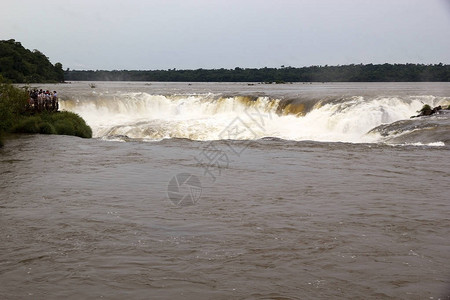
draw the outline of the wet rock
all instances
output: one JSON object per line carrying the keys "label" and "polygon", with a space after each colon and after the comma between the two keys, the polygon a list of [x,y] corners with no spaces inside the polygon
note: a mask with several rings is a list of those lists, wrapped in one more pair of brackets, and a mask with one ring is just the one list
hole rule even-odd
{"label": "wet rock", "polygon": [[430,105],[426,104],[422,107],[422,109],[418,111],[419,113],[419,115],[413,116],[411,118],[419,117],[424,116],[429,116],[435,114],[441,110],[442,110],[442,107],[440,105],[436,107],[432,108],[431,107]]}

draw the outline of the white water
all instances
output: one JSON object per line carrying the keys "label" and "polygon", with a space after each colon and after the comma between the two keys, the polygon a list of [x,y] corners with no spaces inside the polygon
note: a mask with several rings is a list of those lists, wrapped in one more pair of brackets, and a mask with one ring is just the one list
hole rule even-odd
{"label": "white water", "polygon": [[[73,101],[62,101],[61,108],[80,114],[92,128],[95,137],[110,138],[119,136],[147,140],[159,140],[169,138],[186,138],[194,140],[243,139],[257,139],[265,137],[274,137],[289,140],[305,140],[339,142],[376,142],[381,138],[375,134],[367,134],[368,131],[377,126],[408,118],[416,113],[424,104],[436,105],[436,98],[432,96],[423,96],[411,98],[387,97],[370,97],[356,96],[348,97],[343,100],[322,104],[319,100],[311,110],[302,116],[285,112],[276,114],[281,100],[259,97],[255,101],[247,100],[243,97],[218,97],[212,94],[196,94],[167,96],[128,92],[126,93],[116,93],[113,97],[105,98],[101,96]],[[235,133],[229,133],[232,128]]]}

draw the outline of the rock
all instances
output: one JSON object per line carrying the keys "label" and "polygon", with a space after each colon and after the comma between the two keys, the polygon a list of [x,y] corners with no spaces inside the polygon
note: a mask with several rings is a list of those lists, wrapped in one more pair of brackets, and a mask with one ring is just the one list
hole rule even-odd
{"label": "rock", "polygon": [[422,109],[418,111],[419,113],[419,115],[410,117],[412,118],[424,116],[429,116],[434,114],[443,109],[442,108],[440,105],[432,109],[429,104],[425,104],[422,108]]}

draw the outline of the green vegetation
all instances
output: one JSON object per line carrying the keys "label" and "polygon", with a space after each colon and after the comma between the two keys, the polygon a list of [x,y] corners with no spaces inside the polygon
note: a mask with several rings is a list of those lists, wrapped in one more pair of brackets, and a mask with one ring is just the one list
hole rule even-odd
{"label": "green vegetation", "polygon": [[416,112],[423,114],[421,115],[429,115],[431,113],[432,109],[430,105],[426,104],[421,108],[422,109]]}
{"label": "green vegetation", "polygon": [[29,95],[27,90],[14,87],[10,84],[0,82],[0,147],[3,146],[2,137],[5,133],[30,133],[51,134],[70,135],[85,138],[92,138],[92,130],[79,115],[74,113],[65,111],[61,112],[49,112],[45,111],[40,113],[35,113],[32,111],[27,110],[27,106]]}
{"label": "green vegetation", "polygon": [[65,112],[58,112],[54,113],[48,112],[44,112],[31,116],[24,117],[16,124],[12,127],[11,132],[16,133],[30,133],[53,134],[77,136],[84,138],[92,138],[92,130],[79,115],[71,112],[63,111]]}
{"label": "green vegetation", "polygon": [[445,109],[450,109],[450,105],[446,108],[442,108],[442,106],[440,105],[433,108],[431,108],[431,106],[427,104],[426,104],[418,111],[419,115],[410,117],[412,118],[424,116],[429,116],[438,113],[440,110]]}
{"label": "green vegetation", "polygon": [[292,67],[270,68],[262,68],[258,69],[252,68],[218,69],[176,70],[177,69],[144,71],[124,70],[105,71],[101,70],[93,71],[68,70],[64,72],[65,80],[82,81],[161,81],[184,82],[264,82],[268,83],[301,82],[414,82],[425,81],[450,82],[450,65],[440,64],[431,65],[417,64],[378,64],[333,66],[316,66],[297,68]]}
{"label": "green vegetation", "polygon": [[31,51],[23,47],[20,42],[17,42],[13,39],[9,40],[0,40],[0,75],[12,83],[25,83],[64,82],[64,73],[61,62],[54,65],[52,65],[48,58],[38,50]]}
{"label": "green vegetation", "polygon": [[11,127],[19,121],[26,112],[26,108],[28,99],[28,94],[26,90],[17,88],[10,84],[3,83],[1,82],[5,80],[0,76],[0,132],[8,132]]}

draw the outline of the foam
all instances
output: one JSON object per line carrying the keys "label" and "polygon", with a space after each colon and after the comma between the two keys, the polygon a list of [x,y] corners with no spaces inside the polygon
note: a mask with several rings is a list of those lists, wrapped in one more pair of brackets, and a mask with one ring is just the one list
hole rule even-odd
{"label": "foam", "polygon": [[[85,99],[62,101],[61,108],[75,112],[81,115],[93,129],[94,137],[116,136],[120,135],[135,138],[149,140],[158,140],[170,138],[185,138],[195,140],[216,140],[225,138],[223,132],[232,124],[240,134],[233,137],[237,139],[258,139],[266,137],[272,137],[289,140],[302,140],[344,142],[378,142],[380,135],[366,133],[371,129],[382,124],[390,123],[413,116],[425,101],[432,106],[434,100],[432,96],[416,98],[380,97],[366,99],[358,96],[348,97],[336,102],[322,103],[317,102],[309,112],[297,109],[303,105],[298,103],[292,114],[285,110],[281,114],[277,111],[281,100],[264,97],[223,96],[210,94],[196,94],[167,96],[142,93],[118,93],[107,97],[100,95]],[[261,118],[262,122],[254,121]]]}

